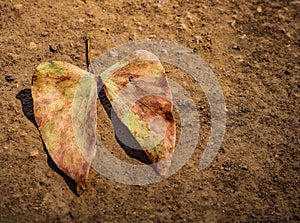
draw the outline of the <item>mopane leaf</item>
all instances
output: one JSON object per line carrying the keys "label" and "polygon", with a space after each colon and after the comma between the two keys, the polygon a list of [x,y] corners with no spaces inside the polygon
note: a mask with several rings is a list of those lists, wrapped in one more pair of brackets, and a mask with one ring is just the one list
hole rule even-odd
{"label": "mopane leaf", "polygon": [[170,90],[164,69],[156,56],[147,51],[139,50],[119,62],[103,72],[100,76],[105,86],[105,92],[116,114],[121,121],[130,131],[147,155],[152,163],[156,166],[158,172],[163,176],[167,176],[171,163],[171,158],[174,151],[176,138],[175,123],[172,112],[173,104]]}
{"label": "mopane leaf", "polygon": [[56,61],[51,63],[43,63],[38,66],[33,77],[32,94],[34,105],[34,113],[37,124],[47,149],[51,157],[58,167],[79,184],[83,189],[85,186],[91,162],[95,154],[96,132],[96,109],[97,91],[96,82],[91,74],[69,63]]}

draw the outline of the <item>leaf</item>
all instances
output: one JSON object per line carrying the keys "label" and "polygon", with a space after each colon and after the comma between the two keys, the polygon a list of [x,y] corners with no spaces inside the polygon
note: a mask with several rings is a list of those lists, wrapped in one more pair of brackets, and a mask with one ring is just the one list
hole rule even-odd
{"label": "leaf", "polygon": [[170,90],[164,69],[157,57],[148,51],[140,50],[122,60],[105,71],[100,76],[105,86],[105,92],[116,114],[121,121],[129,130],[143,149],[151,161],[155,165],[158,172],[163,176],[167,176],[171,163],[171,158],[174,151],[176,135],[175,123],[172,112],[173,104]]}
{"label": "leaf", "polygon": [[96,107],[97,93],[96,82],[93,77],[88,72],[66,62],[55,61],[51,63],[46,62],[41,64],[37,67],[33,76],[32,95],[34,103],[34,113],[37,124],[47,149],[52,159],[61,170],[74,180],[83,188],[85,187],[91,162],[95,154],[96,132]]}

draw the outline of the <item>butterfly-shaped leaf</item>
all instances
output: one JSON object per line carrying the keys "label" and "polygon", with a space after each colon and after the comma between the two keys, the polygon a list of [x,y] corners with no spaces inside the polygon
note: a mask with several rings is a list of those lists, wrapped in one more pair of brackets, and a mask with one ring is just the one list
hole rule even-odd
{"label": "butterfly-shaped leaf", "polygon": [[43,63],[38,66],[33,77],[32,94],[34,105],[34,113],[36,121],[47,149],[51,157],[59,168],[78,183],[84,189],[91,162],[95,154],[96,132],[96,109],[97,91],[96,82],[93,77],[88,72],[68,63],[55,61],[57,62]]}
{"label": "butterfly-shaped leaf", "polygon": [[161,175],[166,176],[171,164],[171,158],[174,151],[176,138],[175,123],[172,112],[173,107],[171,94],[168,82],[166,78],[165,71],[157,57],[148,51],[139,50],[119,62],[103,72],[100,76],[105,86],[105,92],[116,114],[121,121],[130,131],[147,155],[152,163],[156,166],[157,170]]}

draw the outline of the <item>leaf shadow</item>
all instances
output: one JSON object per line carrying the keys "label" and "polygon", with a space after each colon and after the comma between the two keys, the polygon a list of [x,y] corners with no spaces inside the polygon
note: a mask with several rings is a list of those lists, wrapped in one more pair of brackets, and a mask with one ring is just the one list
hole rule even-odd
{"label": "leaf shadow", "polygon": [[[33,100],[31,92],[31,89],[23,89],[16,95],[16,99],[20,100],[22,106],[22,110],[27,119],[34,124],[38,131],[38,127],[36,121],[34,117]],[[61,170],[60,170],[52,159],[48,151],[42,138],[41,138],[44,150],[47,155],[47,163],[49,167],[63,178],[70,189],[76,196],[80,196],[79,195],[77,188],[77,184],[73,179],[68,176]]]}
{"label": "leaf shadow", "polygon": [[[148,165],[151,165],[151,162],[145,152],[140,146],[139,144],[129,130],[121,121],[117,116],[110,102],[105,93],[104,88],[105,87],[102,83],[101,80],[98,80],[98,86],[102,86],[101,89],[98,89],[98,95],[100,102],[105,110],[111,121],[112,121],[113,127],[115,131],[115,137],[118,143],[124,151],[129,157],[137,160]],[[123,143],[125,142],[121,139],[125,139],[126,138],[127,143]],[[128,146],[128,145],[132,145],[133,146]],[[121,138],[119,137],[117,136],[121,136]]]}

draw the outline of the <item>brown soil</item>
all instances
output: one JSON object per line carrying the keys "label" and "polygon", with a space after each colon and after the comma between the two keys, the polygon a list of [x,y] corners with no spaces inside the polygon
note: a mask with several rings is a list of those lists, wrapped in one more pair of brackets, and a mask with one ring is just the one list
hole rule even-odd
{"label": "brown soil", "polygon": [[[299,172],[300,167],[299,140],[299,89],[300,85],[299,78],[299,21],[300,1],[268,0],[230,1],[211,0],[197,1],[193,0],[179,1],[129,0],[109,1],[91,0],[45,1],[1,0],[0,5],[0,61],[1,65],[0,134],[1,149],[0,162],[0,222],[195,222],[215,222],[252,221],[293,222],[300,221]],[[211,166],[203,172],[198,170],[199,161],[209,137],[210,125],[210,115],[208,103],[201,89],[194,88],[192,79],[181,73],[174,75],[175,68],[167,67],[177,81],[191,93],[199,109],[201,128],[198,147],[192,157],[181,170],[166,180],[146,186],[124,185],[105,178],[91,168],[87,189],[79,196],[75,193],[74,184],[57,169],[45,151],[38,131],[34,124],[30,91],[32,74],[38,64],[45,61],[60,60],[85,68],[84,41],[85,36],[92,36],[92,57],[95,58],[113,47],[129,41],[151,38],[170,40],[192,49],[208,63],[216,75],[225,95],[227,110],[227,130],[221,149]],[[115,153],[128,158],[116,143],[109,120],[102,113],[98,120],[99,129],[107,146]]]}

